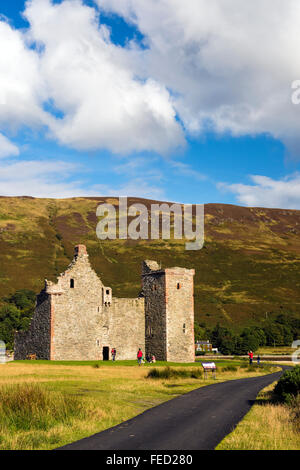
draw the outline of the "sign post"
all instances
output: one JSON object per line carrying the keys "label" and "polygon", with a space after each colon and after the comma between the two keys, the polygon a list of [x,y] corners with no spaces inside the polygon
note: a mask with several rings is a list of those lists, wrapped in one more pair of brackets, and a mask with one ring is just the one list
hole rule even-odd
{"label": "sign post", "polygon": [[207,373],[211,370],[213,378],[216,379],[216,366],[214,362],[207,362],[205,363],[203,362],[201,363],[204,371],[204,376],[205,380],[207,377]]}

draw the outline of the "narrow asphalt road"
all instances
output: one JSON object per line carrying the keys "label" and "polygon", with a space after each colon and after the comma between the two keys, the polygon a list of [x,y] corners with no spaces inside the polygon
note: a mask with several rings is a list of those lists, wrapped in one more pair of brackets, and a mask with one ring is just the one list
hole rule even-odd
{"label": "narrow asphalt road", "polygon": [[250,409],[259,391],[273,382],[278,380],[283,371],[267,375],[235,380],[209,385],[195,390],[150,409],[132,419],[114,427],[60,448],[64,450],[208,450],[213,450],[227,434],[229,434]]}

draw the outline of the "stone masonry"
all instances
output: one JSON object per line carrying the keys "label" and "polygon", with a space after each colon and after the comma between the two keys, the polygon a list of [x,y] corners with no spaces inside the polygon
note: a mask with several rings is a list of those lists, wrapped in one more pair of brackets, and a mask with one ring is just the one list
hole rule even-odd
{"label": "stone masonry", "polygon": [[155,355],[157,360],[164,360],[178,362],[187,362],[194,361],[194,332],[193,281],[194,271],[182,268],[171,268],[162,270],[155,261],[144,261],[142,268],[142,291],[139,297],[134,299],[113,298],[111,288],[104,285],[90,265],[85,245],[76,245],[73,260],[65,272],[60,275],[55,283],[45,280],[45,287],[37,297],[35,312],[28,332],[17,332],[15,338],[15,359],[24,359],[34,353],[38,359],[61,360],[105,360],[111,358],[111,349],[115,348],[117,352],[117,359],[135,359],[139,347],[146,354]]}

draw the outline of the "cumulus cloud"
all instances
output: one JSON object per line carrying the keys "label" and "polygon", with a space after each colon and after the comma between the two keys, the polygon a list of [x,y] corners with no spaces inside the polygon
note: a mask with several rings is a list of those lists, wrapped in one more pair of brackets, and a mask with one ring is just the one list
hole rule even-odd
{"label": "cumulus cloud", "polygon": [[136,26],[144,36],[148,49],[139,54],[139,66],[142,71],[165,85],[174,92],[176,109],[187,131],[195,135],[210,128],[219,133],[228,132],[237,135],[268,133],[292,146],[293,151],[299,151],[299,146],[294,143],[298,140],[300,121],[300,107],[291,104],[291,84],[294,79],[299,78],[300,62],[300,38],[299,34],[300,6],[298,0],[253,0],[249,1],[231,0],[224,2],[217,0],[189,0],[188,5],[180,0],[97,0],[98,6],[108,12],[117,13]]}
{"label": "cumulus cloud", "polygon": [[0,17],[0,126],[7,127],[16,128],[23,125],[32,126],[40,126],[49,122],[49,117],[43,110],[42,103],[47,97],[43,79],[40,70],[39,58],[38,54],[27,46],[23,33],[14,29],[6,22],[4,18]]}
{"label": "cumulus cloud", "polygon": [[42,52],[39,57],[40,72],[47,89],[48,97],[63,114],[63,118],[53,120],[49,126],[53,134],[61,143],[80,149],[89,149],[106,148],[114,152],[123,153],[145,150],[165,152],[184,143],[183,132],[175,118],[175,112],[170,95],[164,85],[148,76],[145,80],[138,77],[135,70],[131,68],[130,51],[125,48],[118,47],[112,44],[107,27],[99,24],[99,19],[95,9],[84,6],[80,0],[66,0],[60,4],[53,5],[50,0],[33,0],[27,4],[25,14],[31,26],[27,36],[42,46]]}
{"label": "cumulus cloud", "polygon": [[300,209],[300,174],[297,173],[280,180],[275,180],[266,176],[256,175],[251,175],[250,178],[253,184],[249,185],[241,184],[232,184],[230,185],[222,183],[218,185],[219,189],[233,192],[239,202],[248,206],[279,208]]}
{"label": "cumulus cloud", "polygon": [[[30,25],[27,31],[14,30],[4,19],[0,17],[0,128],[24,126],[40,126],[61,143],[80,150],[106,148],[116,153],[127,153],[145,150],[163,153],[185,144],[185,133],[198,135],[208,129],[220,133],[229,132],[237,136],[248,134],[268,133],[284,142],[294,154],[299,154],[299,119],[300,107],[291,103],[291,82],[299,77],[300,63],[300,37],[299,33],[300,5],[298,0],[256,0],[240,2],[240,0],[189,0],[188,6],[181,0],[96,0],[100,9],[85,6],[81,0],[65,0],[55,4],[50,0],[28,0],[24,13]],[[111,39],[109,30],[101,21],[102,11],[116,13],[138,28],[144,36],[144,47],[133,40],[124,47],[115,45]]]}
{"label": "cumulus cloud", "polygon": [[0,158],[5,158],[11,156],[15,156],[19,155],[19,151],[18,147],[8,140],[5,136],[0,133]]}

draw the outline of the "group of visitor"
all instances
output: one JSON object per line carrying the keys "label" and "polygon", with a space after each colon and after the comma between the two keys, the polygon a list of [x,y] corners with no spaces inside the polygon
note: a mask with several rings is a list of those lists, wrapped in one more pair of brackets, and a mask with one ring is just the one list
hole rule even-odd
{"label": "group of visitor", "polygon": [[[137,354],[137,358],[139,366],[144,363],[145,363],[144,356],[142,351],[140,347]],[[154,355],[150,356],[152,355],[147,354],[145,360],[146,358],[146,362],[151,363],[155,363],[156,361],[156,359]]]}
{"label": "group of visitor", "polygon": [[[140,347],[137,354],[137,356],[138,364],[140,365],[143,363],[145,363],[144,356],[142,351]],[[150,356],[148,353],[145,358],[147,363],[155,363],[156,361],[156,359],[154,355]],[[112,348],[111,351],[112,362],[113,361],[115,361],[116,357],[116,348]]]}

